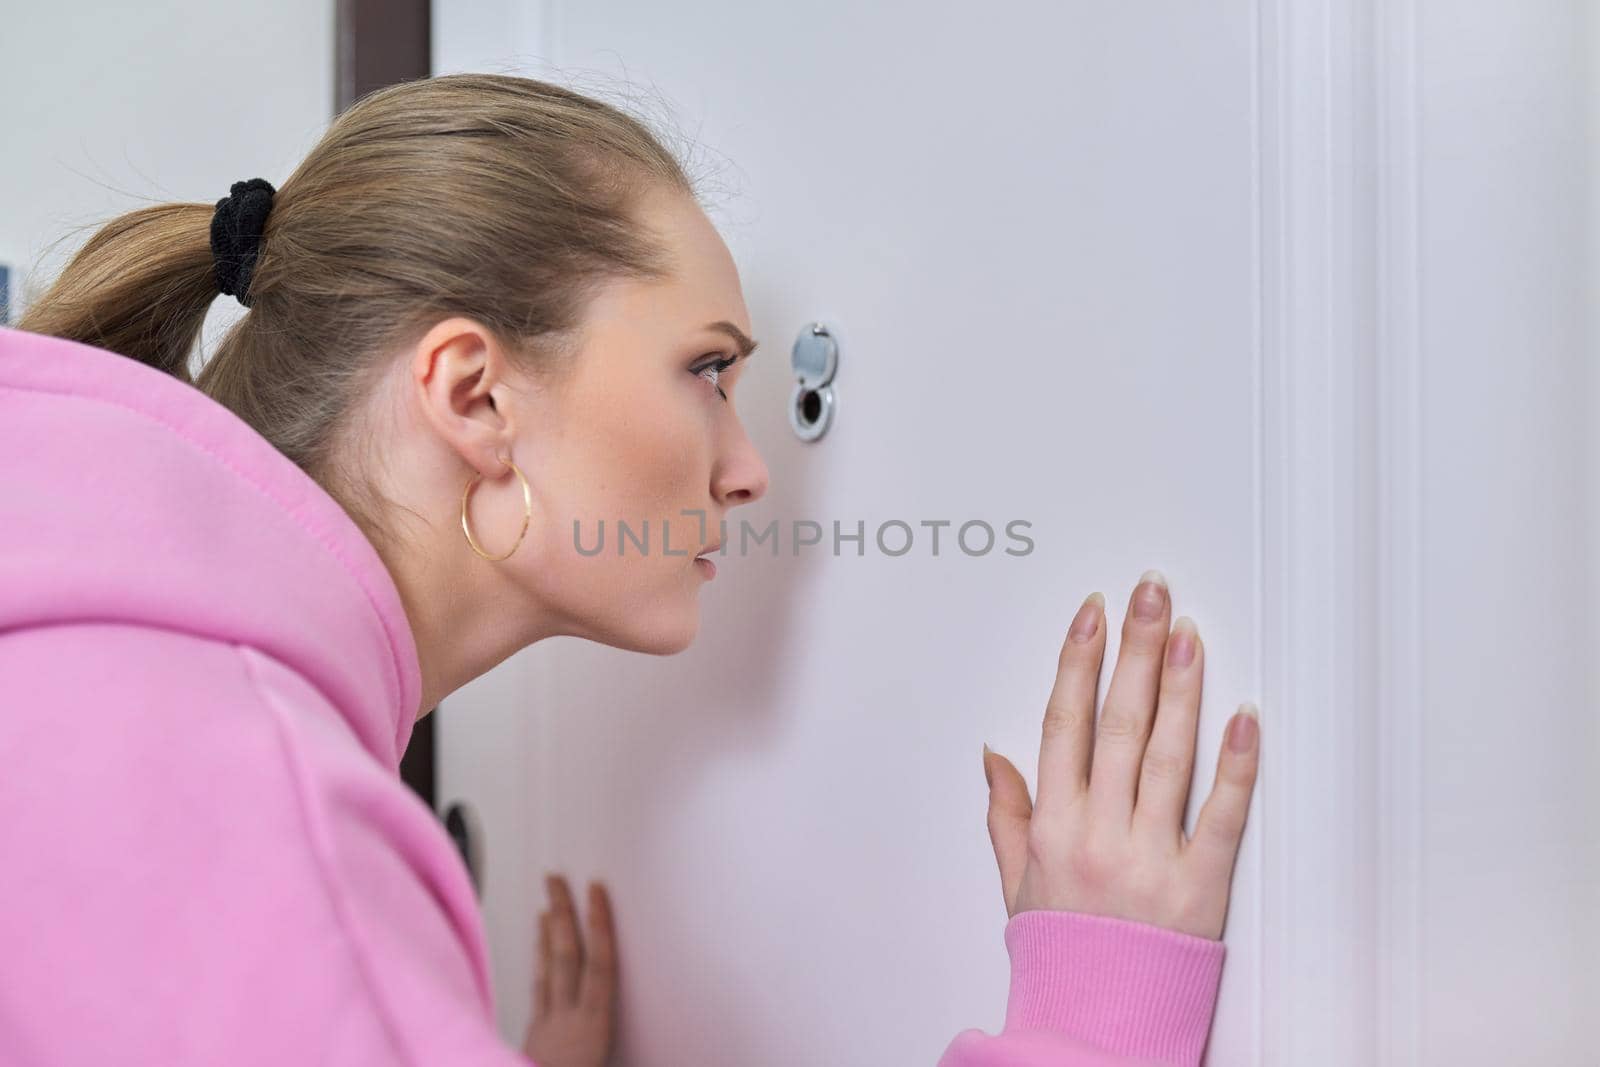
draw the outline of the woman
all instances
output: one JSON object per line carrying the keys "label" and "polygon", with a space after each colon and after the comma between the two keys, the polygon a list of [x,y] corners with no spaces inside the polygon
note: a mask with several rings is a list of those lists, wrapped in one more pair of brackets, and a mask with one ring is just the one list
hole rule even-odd
{"label": "woman", "polygon": [[[536,640],[563,633],[657,655],[682,651],[696,634],[698,591],[728,512],[763,495],[768,476],[733,407],[752,332],[735,267],[678,163],[638,121],[551,84],[497,75],[451,75],[379,90],[342,115],[280,191],[254,178],[215,205],[163,204],[121,216],[98,232],[0,344],[0,675],[6,679],[0,845],[8,866],[0,943],[11,976],[0,991],[0,1060],[6,1063],[527,1064],[496,1035],[482,921],[464,866],[435,818],[397,776],[413,723],[452,692]],[[1192,621],[1173,618],[1164,580],[1152,572],[1135,589],[1099,728],[1094,703],[1108,629],[1101,595],[1086,599],[1065,639],[1045,720],[1036,806],[1016,768],[986,751],[991,830],[1007,910],[1012,979],[1004,1032],[957,1034],[942,1065],[1197,1063],[1204,1048],[1220,973],[1229,882],[1257,768],[1254,712],[1236,715],[1192,839],[1183,834],[1204,656]],[[618,966],[607,896],[591,885],[585,935],[564,882],[554,879],[542,931],[533,1019],[522,1052],[542,1067],[601,1065],[611,1044]],[[604,515],[664,524],[671,553],[587,554],[568,531]],[[186,359],[218,291],[250,308],[193,380]]]}

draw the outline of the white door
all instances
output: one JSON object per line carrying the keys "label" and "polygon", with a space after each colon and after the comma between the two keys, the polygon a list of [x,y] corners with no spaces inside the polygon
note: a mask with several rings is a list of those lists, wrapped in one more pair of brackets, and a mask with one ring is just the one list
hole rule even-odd
{"label": "white door", "polygon": [[[1039,723],[1065,626],[1087,592],[1108,594],[1113,642],[1138,574],[1157,566],[1207,642],[1207,678],[1189,826],[1210,784],[1223,723],[1243,700],[1261,704],[1265,758],[1225,931],[1229,953],[1208,1061],[1215,1064],[1505,1062],[1518,1039],[1573,1056],[1596,976],[1594,778],[1593,610],[1564,601],[1554,574],[1594,575],[1586,536],[1583,228],[1555,222],[1584,211],[1581,52],[1579,4],[1450,5],[1424,0],[1006,4],[519,2],[436,1],[436,68],[524,72],[628,104],[681,133],[736,262],[761,350],[741,387],[741,412],[773,475],[768,497],[732,518],[783,531],[782,554],[729,555],[702,594],[702,630],[692,650],[658,659],[559,638],[529,649],[441,706],[441,797],[474,806],[485,828],[485,896],[503,1030],[514,1040],[525,1025],[543,873],[608,881],[619,921],[624,982],[621,1064],[930,1064],[962,1028],[1000,1029],[1007,985],[1003,903],[985,826],[984,741],[1034,779]],[[821,441],[801,442],[790,427],[790,345],[815,320],[840,336],[836,420]],[[1460,88],[1497,48],[1498,110],[1462,126]],[[1530,196],[1474,203],[1479,229],[1462,235],[1463,199],[1486,172]],[[1521,596],[1511,620],[1474,626],[1475,589]],[[821,524],[823,544],[791,555],[788,537],[804,521]],[[1564,463],[1580,493],[1518,473]],[[1533,657],[1541,674],[1527,686],[1510,668]]]}

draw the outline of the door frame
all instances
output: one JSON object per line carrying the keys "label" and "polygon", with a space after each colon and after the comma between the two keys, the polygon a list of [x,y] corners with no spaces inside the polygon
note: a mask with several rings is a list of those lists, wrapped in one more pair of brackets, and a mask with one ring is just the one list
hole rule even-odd
{"label": "door frame", "polygon": [[[365,94],[391,84],[431,76],[431,0],[335,0],[335,115],[340,114]],[[432,809],[437,810],[435,716],[429,711],[414,726],[400,766],[401,777]]]}
{"label": "door frame", "polygon": [[1261,795],[1252,815],[1262,820],[1257,1063],[1417,1063],[1419,1058],[1423,616],[1421,510],[1422,351],[1420,338],[1418,33],[1416,0],[1256,0],[1256,129],[1262,522],[1260,656],[1264,713]]}

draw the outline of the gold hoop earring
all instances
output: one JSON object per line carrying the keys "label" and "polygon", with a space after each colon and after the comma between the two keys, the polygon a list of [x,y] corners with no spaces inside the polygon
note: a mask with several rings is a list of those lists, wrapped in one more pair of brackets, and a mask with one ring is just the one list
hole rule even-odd
{"label": "gold hoop earring", "polygon": [[468,504],[472,491],[483,476],[480,472],[469,480],[463,493],[461,518],[463,530],[470,547],[481,557],[490,561],[500,561],[506,559],[516,550],[527,530],[531,517],[531,491],[528,481],[519,467],[509,459],[505,459],[506,464],[518,475],[521,482],[525,509],[523,524],[512,547],[505,554],[498,556],[488,555],[477,543],[470,528],[468,517]]}

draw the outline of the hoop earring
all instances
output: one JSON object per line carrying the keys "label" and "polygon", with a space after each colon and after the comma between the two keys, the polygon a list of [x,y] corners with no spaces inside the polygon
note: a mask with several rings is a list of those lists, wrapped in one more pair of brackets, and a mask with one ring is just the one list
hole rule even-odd
{"label": "hoop earring", "polygon": [[531,519],[531,492],[529,484],[521,469],[510,459],[505,459],[506,463],[518,476],[521,481],[525,512],[522,526],[513,545],[505,554],[498,556],[490,556],[478,545],[470,528],[467,511],[471,493],[483,476],[480,472],[469,480],[463,493],[461,518],[463,530],[470,547],[481,557],[490,561],[500,561],[509,557],[520,544]]}

